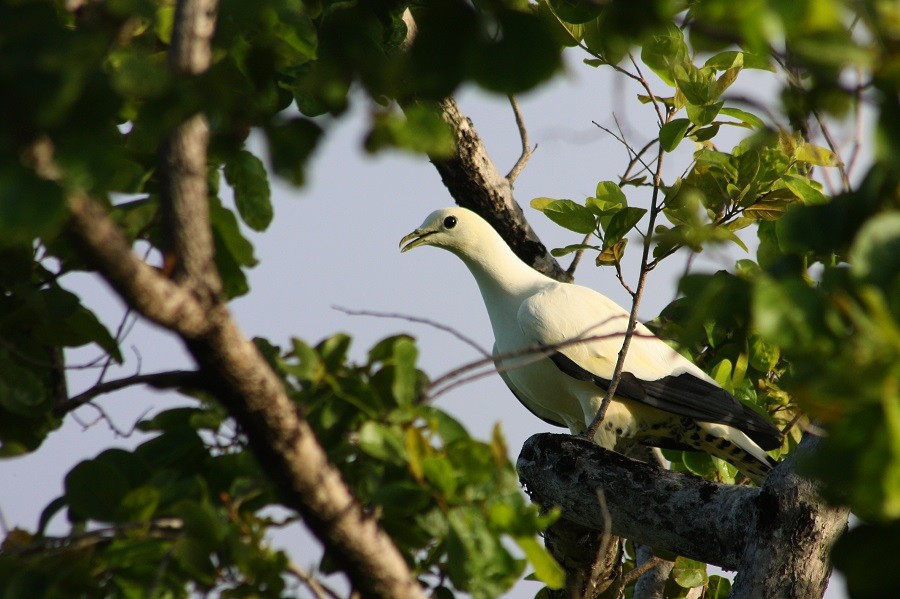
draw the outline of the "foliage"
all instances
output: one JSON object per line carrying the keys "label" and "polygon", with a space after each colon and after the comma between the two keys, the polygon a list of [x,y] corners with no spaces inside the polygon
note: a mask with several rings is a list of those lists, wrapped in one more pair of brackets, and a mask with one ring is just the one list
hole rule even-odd
{"label": "foliage", "polygon": [[[110,449],[75,466],[65,478],[65,494],[47,506],[36,533],[17,530],[9,535],[0,554],[0,577],[10,598],[100,593],[105,596],[129,596],[145,588],[165,596],[185,596],[188,588],[235,597],[250,593],[271,598],[291,594],[285,575],[293,571],[286,554],[266,548],[265,532],[294,520],[293,516],[279,516],[277,495],[249,453],[244,437],[220,406],[205,399],[196,407],[170,409],[138,425],[152,437],[132,451]],[[259,339],[259,347],[271,361],[357,497],[392,537],[424,584],[438,593],[454,588],[478,597],[498,596],[521,576],[527,560],[514,558],[505,544],[517,543],[544,581],[559,587],[561,571],[534,537],[556,517],[541,513],[523,497],[499,427],[488,444],[471,438],[462,425],[447,414],[420,402],[425,375],[415,368],[416,351],[412,338],[388,337],[370,350],[367,364],[354,365],[346,361],[350,338],[339,334],[311,347],[296,339],[287,353]],[[67,539],[48,539],[43,528],[55,514],[64,508],[74,529]],[[326,554],[320,568],[328,573],[334,566]]]}
{"label": "foliage", "polygon": [[[0,455],[35,451],[68,412],[64,349],[95,343],[111,361],[122,361],[119,341],[66,285],[69,273],[91,270],[67,232],[66,197],[84,193],[99,201],[135,246],[166,257],[166,233],[159,209],[158,147],[173,126],[201,110],[212,128],[207,174],[216,263],[229,299],[250,292],[245,272],[257,262],[242,226],[264,232],[275,216],[268,173],[302,185],[309,157],[355,98],[373,104],[367,150],[397,148],[444,157],[454,148],[434,104],[467,82],[501,94],[532,90],[561,67],[561,46],[576,46],[590,66],[613,69],[645,87],[637,99],[658,122],[658,137],[644,149],[628,148],[630,165],[619,181],[602,181],[585,201],[539,198],[533,206],[580,237],[553,255],[593,252],[596,264],[620,268],[629,240],[645,243],[647,271],[682,247],[696,253],[716,242],[749,247],[740,230],[757,232],[756,260],[744,258],[728,272],[688,275],[681,280],[681,295],[654,325],[742,401],[792,429],[779,456],[794,448],[807,417],[828,433],[823,451],[803,467],[823,481],[830,499],[848,503],[867,523],[838,543],[834,558],[859,597],[889,594],[870,573],[888,570],[900,512],[900,239],[898,173],[900,169],[900,16],[891,0],[751,0],[736,8],[732,0],[594,2],[589,0],[378,2],[318,0],[220,1],[210,71],[198,76],[175,75],[166,64],[175,11],[172,1],[0,1],[0,157]],[[185,595],[214,589],[227,596],[283,596],[297,573],[284,555],[266,547],[266,531],[296,517],[276,510],[279,500],[247,452],[242,434],[212,397],[200,394],[195,407],[166,411],[140,425],[154,436],[133,451],[109,450],[76,466],[65,478],[65,494],[48,506],[42,524],[64,509],[73,527],[67,538],[53,539],[43,531],[10,531],[0,551],[2,597]],[[288,351],[257,340],[356,495],[387,530],[422,581],[439,596],[462,590],[479,597],[500,595],[526,567],[507,547],[514,542],[543,581],[557,586],[561,573],[534,538],[552,519],[524,503],[499,431],[486,443],[473,440],[453,418],[421,402],[424,375],[415,368],[415,345],[407,337],[388,338],[371,349],[365,365],[347,363],[348,337],[334,336],[313,347],[298,339]],[[864,104],[877,113],[871,166],[862,178],[849,171],[855,159],[815,136],[832,120],[853,119]],[[729,94],[748,69],[779,72],[784,82],[779,106],[755,106]],[[672,597],[704,584],[707,596],[726,596],[728,582],[679,557],[669,585]],[[673,467],[732,483],[736,472],[710,457],[672,452]],[[661,91],[623,61],[636,46],[645,69],[659,77]],[[666,181],[654,164],[687,156],[683,175]],[[266,165],[245,149],[248,132],[257,131],[269,151]],[[223,182],[234,191],[236,212],[220,201]],[[840,189],[822,185],[821,169],[839,174]],[[721,144],[727,130],[745,133],[738,143]],[[402,17],[408,7],[416,22],[414,33]]]}
{"label": "foliage", "polygon": [[[872,580],[871,568],[886,567],[900,506],[900,369],[900,282],[897,258],[900,253],[900,185],[897,164],[900,21],[896,9],[885,2],[753,2],[736,11],[732,3],[714,0],[689,3],[677,25],[651,26],[642,39],[640,60],[669,90],[657,93],[635,61],[631,71],[619,66],[627,49],[598,35],[617,12],[578,2],[547,2],[545,6],[570,42],[588,53],[587,64],[612,68],[642,84],[645,93],[636,98],[654,109],[659,128],[655,162],[623,139],[632,160],[619,182],[598,182],[596,194],[582,202],[537,198],[531,203],[552,221],[588,238],[552,252],[559,257],[574,252],[595,252],[597,265],[614,265],[619,275],[629,231],[644,243],[644,273],[681,247],[697,253],[712,243],[734,243],[746,252],[748,246],[735,232],[753,226],[759,236],[755,260],[740,258],[730,272],[685,275],[680,284],[681,297],[667,307],[653,325],[743,402],[791,430],[776,458],[795,447],[807,418],[826,433],[824,448],[800,467],[823,482],[828,498],[851,506],[855,514],[869,522],[837,545],[836,558],[858,596],[883,595],[896,582]],[[829,119],[855,118],[865,101],[880,109],[873,163],[855,185],[846,169],[863,140],[843,158],[829,136]],[[779,119],[772,106],[745,106],[742,97],[729,98],[727,90],[749,68],[781,72],[784,80]],[[719,459],[683,452],[666,452],[674,468],[733,483],[736,471]],[[665,155],[676,152],[689,139],[695,146],[684,176],[665,181],[660,166]],[[630,206],[624,189],[631,185],[653,189],[648,208]],[[725,127],[746,129],[747,135],[728,152],[716,144]],[[837,169],[844,185],[830,193],[821,184],[820,168]],[[848,557],[863,536],[879,548],[866,553],[867,560]],[[676,565],[672,580],[685,579]],[[814,144],[816,132],[829,147]],[[850,90],[845,83],[852,78],[859,84]]]}

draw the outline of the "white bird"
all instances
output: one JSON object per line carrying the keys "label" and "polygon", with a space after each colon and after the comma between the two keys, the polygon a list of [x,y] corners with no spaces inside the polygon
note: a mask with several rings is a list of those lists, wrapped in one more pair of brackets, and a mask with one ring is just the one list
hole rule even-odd
{"label": "white bird", "polygon": [[[553,425],[568,427],[572,434],[581,434],[593,421],[612,377],[629,319],[628,312],[598,292],[582,286],[560,282],[543,275],[520,260],[491,225],[469,209],[454,207],[432,212],[421,226],[400,241],[401,253],[424,244],[446,249],[462,259],[476,280],[488,312],[495,339],[493,351],[498,372],[517,399],[534,414]],[[771,422],[734,398],[698,367],[638,323],[627,352],[621,380],[594,441],[606,448],[624,452],[634,442],[652,446],[705,451],[734,464],[741,471],[758,483],[776,462],[764,452],[781,446],[781,435]],[[530,348],[540,351],[522,354]]]}

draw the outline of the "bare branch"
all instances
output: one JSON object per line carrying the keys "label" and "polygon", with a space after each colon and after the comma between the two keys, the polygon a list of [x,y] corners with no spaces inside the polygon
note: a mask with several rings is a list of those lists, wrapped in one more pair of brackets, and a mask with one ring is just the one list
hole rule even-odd
{"label": "bare branch", "polygon": [[[813,112],[814,117],[830,150],[837,156],[839,161],[840,151],[835,142],[831,134],[830,129],[818,110]],[[843,191],[850,191],[851,185],[847,171],[843,162],[839,162],[837,167],[841,177]]]}
{"label": "bare branch", "polygon": [[54,408],[54,415],[59,417],[86,404],[101,395],[111,393],[132,386],[145,384],[158,389],[168,389],[180,387],[187,387],[198,388],[203,386],[203,375],[196,371],[187,371],[177,370],[138,375],[123,378],[99,383],[59,405]]}
{"label": "bare branch", "polygon": [[486,358],[490,358],[491,354],[477,342],[452,327],[427,318],[413,316],[400,313],[394,313],[363,310],[353,310],[336,305],[331,308],[352,316],[369,316],[373,317],[399,319],[415,323],[427,325],[450,334],[474,349],[481,355]]}
{"label": "bare branch", "polygon": [[[569,280],[574,280],[574,274],[584,254],[585,250],[584,249],[580,249],[575,252],[575,254],[569,266],[566,270],[566,274]],[[593,232],[585,235],[581,244],[586,245],[594,234]]]}
{"label": "bare branch", "polygon": [[662,171],[664,151],[660,145],[658,150],[647,232],[644,238],[640,273],[634,294],[628,323],[611,381],[598,411],[593,420],[584,433],[587,438],[593,439],[599,427],[603,420],[620,381],[624,367],[625,359],[637,322],[637,315],[649,270],[648,266],[653,230],[656,218],[660,210],[659,193],[662,186]]}
{"label": "bare branch", "polygon": [[514,200],[510,182],[498,172],[471,121],[463,115],[455,101],[451,97],[441,101],[442,117],[454,134],[457,150],[451,158],[432,158],[431,160],[451,194],[459,205],[475,211],[492,225],[522,260],[537,270],[555,279],[563,281],[567,280],[565,271],[542,243],[526,219],[520,207]]}
{"label": "bare branch", "polygon": [[530,144],[527,129],[516,98],[512,95],[508,96],[513,111],[519,132],[522,146],[522,151],[520,157],[509,172],[505,177],[509,183],[511,188],[518,176],[525,167],[533,152],[538,148],[536,144],[533,149]]}
{"label": "bare branch", "polygon": [[332,589],[325,585],[310,573],[294,563],[288,564],[288,571],[292,574],[310,590],[317,599],[342,599],[340,595]]}

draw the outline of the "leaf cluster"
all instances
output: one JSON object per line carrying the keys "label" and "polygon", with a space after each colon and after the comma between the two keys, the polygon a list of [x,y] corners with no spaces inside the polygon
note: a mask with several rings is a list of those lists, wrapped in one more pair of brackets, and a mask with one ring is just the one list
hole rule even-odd
{"label": "leaf cluster", "polygon": [[[522,495],[499,425],[488,443],[473,439],[461,424],[446,413],[421,401],[427,379],[415,366],[417,351],[412,339],[405,336],[390,337],[370,348],[366,365],[352,365],[345,359],[351,339],[341,334],[325,340],[313,348],[296,339],[287,354],[267,346],[266,353],[286,379],[293,395],[357,497],[368,507],[397,544],[423,582],[439,595],[453,589],[481,597],[499,596],[521,577],[526,563],[530,563],[539,578],[552,587],[562,586],[561,569],[534,537],[555,519],[555,514],[542,514]],[[508,542],[516,544],[525,556],[524,561],[510,553]]]}
{"label": "leaf cluster", "polygon": [[[601,182],[596,195],[582,203],[539,198],[532,204],[559,225],[589,237],[555,252],[596,251],[598,265],[620,265],[618,230],[610,236],[611,220],[636,201],[618,197],[630,184],[649,185],[656,192],[646,213],[630,224],[651,250],[641,267],[645,273],[680,247],[699,253],[709,242],[730,241],[748,251],[736,232],[752,226],[759,237],[755,259],[739,259],[731,269],[713,274],[688,274],[681,279],[680,296],[652,324],[658,334],[669,339],[739,399],[791,429],[779,454],[787,453],[798,442],[801,427],[825,432],[822,450],[799,467],[822,482],[827,498],[847,505],[867,523],[840,541],[833,556],[855,596],[878,596],[898,587],[895,579],[875,581],[872,571],[888,567],[900,504],[900,443],[898,379],[900,314],[898,273],[900,192],[897,176],[898,41],[900,32],[895,10],[876,0],[851,6],[835,1],[749,2],[738,8],[724,0],[688,3],[676,23],[647,24],[639,40],[642,61],[674,94],[655,94],[635,59],[633,72],[619,65],[628,49],[601,43],[595,33],[615,11],[588,2],[546,2],[570,42],[592,55],[585,61],[596,67],[610,67],[642,84],[646,92],[637,99],[653,108],[658,120],[657,161],[648,161],[624,140],[632,162],[619,183]],[[874,159],[866,174],[853,182],[830,134],[828,116],[837,121],[867,102],[879,114],[872,142]],[[776,71],[784,83],[779,110],[734,104],[727,91],[747,68]],[[733,482],[734,471],[709,457],[668,452],[674,468]],[[661,158],[681,147],[685,139],[694,142],[693,159],[682,176],[667,182],[661,175]],[[724,126],[747,130],[748,135],[728,152],[716,145]],[[825,190],[822,167],[839,170],[844,188]],[[596,200],[615,186],[613,208]],[[829,147],[814,143],[813,120]],[[639,229],[641,218],[652,223],[653,232]],[[863,543],[873,544],[863,559],[858,552]],[[645,168],[636,175],[630,169],[638,161]],[[669,222],[655,225],[654,212]]]}

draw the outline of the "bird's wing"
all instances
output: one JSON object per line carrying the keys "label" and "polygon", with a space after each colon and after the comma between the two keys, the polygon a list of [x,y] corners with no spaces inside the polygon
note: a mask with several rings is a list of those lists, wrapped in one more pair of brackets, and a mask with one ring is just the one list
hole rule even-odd
{"label": "bird's wing", "polygon": [[[526,401],[524,395],[513,383],[505,370],[498,368],[498,373],[503,381],[519,402],[535,416],[551,425],[564,428],[568,428],[566,424],[562,423],[555,415],[549,412],[540,413],[531,407],[530,403]],[[494,353],[497,353],[495,348]]]}
{"label": "bird's wing", "polygon": [[[780,433],[767,419],[741,403],[720,387],[699,368],[655,336],[642,325],[637,325],[630,345],[616,395],[677,415],[703,421],[725,424],[743,431],[763,449],[773,449],[781,445]],[[562,372],[576,379],[591,382],[605,390],[609,385],[623,340],[629,314],[609,299],[590,289],[574,285],[556,284],[524,300],[518,312],[518,322],[524,334],[540,345],[551,346],[577,339],[590,339],[582,343],[557,347],[551,351],[549,357]]]}

